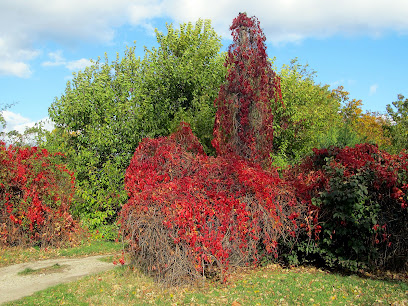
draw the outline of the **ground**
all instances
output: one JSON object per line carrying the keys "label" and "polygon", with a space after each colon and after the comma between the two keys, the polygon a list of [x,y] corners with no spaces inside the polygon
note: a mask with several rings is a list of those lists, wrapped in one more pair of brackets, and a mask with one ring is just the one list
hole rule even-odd
{"label": "ground", "polygon": [[[32,294],[37,291],[43,290],[47,288],[58,284],[72,281],[84,276],[112,269],[114,266],[112,262],[101,261],[101,259],[107,255],[100,255],[81,258],[69,258],[51,259],[33,262],[18,264],[0,268],[0,304],[18,299]],[[24,274],[21,272],[29,272]]]}

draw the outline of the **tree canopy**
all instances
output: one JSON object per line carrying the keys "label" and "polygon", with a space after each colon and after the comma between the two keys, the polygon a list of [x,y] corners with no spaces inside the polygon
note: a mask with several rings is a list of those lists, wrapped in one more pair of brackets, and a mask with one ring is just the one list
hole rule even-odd
{"label": "tree canopy", "polygon": [[49,115],[55,125],[55,130],[48,134],[46,145],[49,149],[64,152],[68,157],[70,168],[76,172],[78,196],[75,206],[78,214],[85,215],[93,227],[113,220],[119,208],[127,198],[123,188],[123,180],[124,172],[139,142],[145,137],[155,137],[168,134],[175,129],[180,119],[189,122],[206,149],[210,151],[210,141],[212,137],[212,124],[215,111],[213,102],[226,71],[222,64],[223,56],[220,52],[221,44],[220,39],[211,26],[210,21],[199,20],[195,25],[190,23],[180,25],[180,29],[174,29],[173,25],[167,25],[167,34],[156,31],[156,37],[159,47],[146,51],[143,59],[135,56],[135,47],[128,47],[121,59],[118,54],[116,60],[110,63],[106,55],[104,63],[99,59],[83,71],[74,74],[73,80],[67,83],[65,93],[54,101],[49,110]]}
{"label": "tree canopy", "polygon": [[400,93],[397,100],[387,105],[387,112],[393,122],[389,125],[388,129],[393,145],[393,151],[398,152],[404,149],[408,149],[408,98],[406,98],[402,95]]}
{"label": "tree canopy", "polygon": [[[229,141],[237,142],[236,148],[244,148],[242,140],[256,139],[262,148],[263,159],[271,157],[275,165],[284,166],[296,162],[315,148],[352,145],[366,141],[377,144],[384,148],[391,148],[396,142],[399,149],[405,147],[400,131],[404,125],[401,120],[404,102],[402,98],[394,104],[395,112],[390,106],[389,115],[396,123],[387,130],[387,120],[380,114],[367,112],[363,114],[361,100],[351,99],[342,86],[331,91],[328,85],[316,84],[315,72],[295,59],[274,74],[271,68],[271,62],[266,63],[264,36],[258,34],[257,24],[247,25],[247,37],[236,37],[237,43],[232,45],[228,55],[221,53],[221,39],[211,26],[210,20],[200,20],[195,23],[181,24],[179,29],[167,24],[167,33],[156,32],[157,48],[146,49],[143,58],[135,57],[136,46],[127,48],[121,58],[118,53],[114,61],[98,59],[83,71],[74,74],[73,79],[68,82],[64,93],[54,101],[49,109],[49,116],[56,126],[43,144],[48,150],[64,152],[68,157],[69,167],[77,174],[77,196],[73,206],[76,214],[85,216],[92,227],[113,221],[127,196],[123,189],[123,176],[136,147],[146,137],[153,138],[167,135],[176,130],[181,120],[187,122],[207,153],[214,154],[217,141],[226,145],[217,149],[228,150]],[[268,120],[266,131],[257,130],[257,123]],[[246,54],[245,44],[251,45],[258,54]],[[227,76],[227,67],[223,65],[225,57],[232,68]],[[245,82],[252,73],[257,74],[253,82]],[[239,110],[233,107],[239,99],[242,106]],[[250,59],[243,65],[242,55]],[[234,117],[233,121],[226,121],[224,116]],[[224,126],[228,122],[233,122],[234,126]],[[254,155],[250,151],[242,153],[250,156]],[[213,136],[214,119],[217,125]],[[228,83],[228,78],[238,80]],[[270,112],[269,116],[259,116]],[[217,108],[220,113],[216,119]]]}

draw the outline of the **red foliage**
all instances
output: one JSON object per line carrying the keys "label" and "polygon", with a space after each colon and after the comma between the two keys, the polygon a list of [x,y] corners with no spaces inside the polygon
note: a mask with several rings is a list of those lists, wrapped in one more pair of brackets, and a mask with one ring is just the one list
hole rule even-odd
{"label": "red foliage", "polygon": [[[291,168],[285,173],[286,180],[291,181],[296,189],[296,195],[298,199],[309,207],[309,214],[313,215],[315,234],[315,238],[319,239],[328,231],[333,231],[337,234],[330,235],[330,239],[336,239],[340,240],[339,232],[346,233],[342,239],[357,241],[364,249],[364,253],[372,252],[378,257],[374,263],[377,267],[384,266],[391,268],[400,267],[399,258],[406,262],[408,243],[406,232],[408,224],[407,196],[408,168],[408,154],[404,151],[397,155],[393,155],[383,151],[379,150],[377,146],[368,144],[359,144],[354,147],[348,147],[342,148],[332,147],[328,149],[314,150],[314,154],[304,159],[302,163]],[[359,235],[352,238],[346,236],[353,231],[359,227]],[[322,193],[326,199],[321,203]],[[315,202],[321,202],[319,207],[315,206]],[[329,247],[334,248],[334,240]]]}
{"label": "red foliage", "polygon": [[271,103],[281,101],[280,81],[272,69],[266,54],[265,37],[255,16],[251,18],[241,13],[233,22],[231,29],[234,42],[229,48],[225,65],[229,67],[227,82],[221,86],[218,97],[214,102],[217,109],[214,128],[214,138],[212,143],[218,155],[224,155],[232,153],[248,160],[260,162],[264,165],[268,163],[273,146],[273,119]]}
{"label": "red foliage", "polygon": [[179,131],[167,138],[149,139],[142,141],[136,151],[125,176],[125,185],[129,195],[129,201],[123,208],[121,215],[122,224],[126,236],[129,240],[134,259],[148,270],[171,283],[189,280],[216,272],[221,273],[222,280],[229,266],[257,263],[266,253],[277,254],[277,245],[279,239],[290,239],[297,234],[297,220],[303,215],[302,209],[295,204],[293,195],[275,171],[270,172],[262,169],[258,164],[251,163],[242,158],[209,157],[205,155],[200,144],[187,125],[183,124]]}
{"label": "red foliage", "polygon": [[72,239],[74,234],[78,227],[69,212],[69,207],[74,191],[74,175],[66,169],[64,165],[56,164],[53,157],[46,149],[40,150],[35,147],[20,148],[11,146],[6,147],[5,143],[0,142],[0,245],[8,246],[13,245],[52,245],[57,246]]}
{"label": "red foliage", "polygon": [[344,169],[343,174],[346,178],[359,172],[368,170],[373,172],[372,189],[377,192],[380,199],[391,195],[392,198],[396,199],[403,209],[407,207],[406,195],[405,191],[408,185],[402,181],[399,181],[399,176],[408,174],[408,153],[402,152],[398,155],[394,155],[378,149],[377,145],[363,144],[359,144],[354,147],[347,147],[343,148],[333,147],[329,149],[314,149],[314,154],[304,159],[302,163],[288,170],[286,174],[288,180],[292,181],[297,190],[297,194],[304,202],[313,207],[311,199],[317,197],[319,192],[324,189],[329,190],[328,182],[330,175],[323,167],[326,163],[326,159],[330,157],[334,158],[329,162],[332,167],[341,167]]}
{"label": "red foliage", "polygon": [[159,278],[171,284],[188,281],[215,274],[223,281],[230,266],[257,264],[264,255],[271,254],[277,256],[278,242],[296,237],[298,229],[297,223],[301,219],[305,222],[304,206],[298,206],[290,186],[280,179],[275,170],[265,170],[272,150],[273,122],[271,103],[280,99],[279,81],[268,62],[265,50],[265,38],[255,17],[250,18],[241,13],[232,23],[234,43],[229,50],[226,65],[230,67],[226,84],[222,85],[215,104],[218,108],[215,121],[213,144],[219,157],[208,157],[187,124],[182,124],[179,130],[170,136],[156,139],[146,139],[140,143],[125,175],[125,186],[129,194],[129,201],[123,208],[120,216],[123,230],[134,259],[144,269],[154,273]]}

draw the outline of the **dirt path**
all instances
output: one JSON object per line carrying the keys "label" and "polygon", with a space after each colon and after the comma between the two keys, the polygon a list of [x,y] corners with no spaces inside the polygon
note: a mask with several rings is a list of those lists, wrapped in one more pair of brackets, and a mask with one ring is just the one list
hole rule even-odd
{"label": "dirt path", "polygon": [[[105,271],[114,267],[113,263],[104,262],[99,259],[107,256],[105,255],[98,256],[94,256],[82,258],[68,258],[52,259],[27,263],[18,264],[0,268],[0,304],[11,301],[16,300],[55,285],[72,281],[84,276],[95,273]],[[17,274],[27,269],[37,270],[37,273],[30,273],[26,275]],[[43,270],[38,271],[39,268]]]}

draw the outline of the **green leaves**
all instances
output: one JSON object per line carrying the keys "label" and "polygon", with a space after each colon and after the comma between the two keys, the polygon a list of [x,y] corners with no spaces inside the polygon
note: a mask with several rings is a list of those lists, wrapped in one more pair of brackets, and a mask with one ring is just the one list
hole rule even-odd
{"label": "green leaves", "polygon": [[354,147],[336,148],[314,150],[315,154],[304,159],[302,163],[292,168],[286,172],[287,179],[292,181],[302,201],[309,204],[311,214],[316,216],[314,220],[316,245],[315,249],[304,251],[305,244],[309,243],[307,238],[295,247],[298,251],[298,256],[319,261],[330,267],[338,267],[348,270],[354,271],[360,268],[377,268],[384,267],[398,269],[404,267],[398,262],[397,257],[406,258],[408,249],[404,238],[408,219],[405,188],[408,165],[407,154],[392,155],[380,150],[376,146],[368,144],[361,144]]}
{"label": "green leaves", "polygon": [[167,135],[178,127],[180,120],[190,123],[193,131],[197,133],[207,152],[212,152],[211,140],[215,111],[213,103],[219,88],[225,77],[226,71],[223,65],[224,56],[219,53],[221,46],[221,39],[211,27],[210,21],[198,20],[194,27],[192,23],[181,24],[179,30],[174,29],[172,25],[167,25],[168,35],[156,31],[157,40],[160,47],[147,51],[143,60],[143,78],[142,89],[148,101],[148,108],[146,108],[145,118],[152,118],[152,126],[150,130],[155,131],[147,136],[154,137],[161,135]]}
{"label": "green leaves", "polygon": [[277,104],[274,110],[274,156],[275,164],[280,166],[284,164],[282,157],[288,163],[296,162],[303,156],[311,152],[312,148],[321,146],[322,139],[326,139],[330,128],[337,127],[341,121],[338,115],[339,105],[338,101],[331,96],[327,85],[323,86],[315,83],[314,79],[316,72],[312,70],[306,65],[301,65],[295,57],[289,65],[283,65],[278,75],[281,80],[282,100],[283,106]]}
{"label": "green leaves", "polygon": [[65,93],[54,101],[49,110],[49,115],[55,124],[56,129],[47,135],[47,147],[53,151],[63,151],[68,157],[69,167],[77,173],[77,196],[73,210],[78,215],[86,218],[93,227],[101,224],[113,222],[119,209],[126,200],[126,194],[123,187],[124,173],[135,150],[142,138],[169,135],[182,120],[191,123],[192,128],[201,139],[207,152],[211,152],[212,127],[215,113],[213,103],[220,84],[224,80],[225,69],[222,65],[223,56],[219,53],[221,45],[220,38],[211,27],[210,21],[199,20],[195,25],[190,23],[180,25],[180,29],[174,29],[172,25],[167,25],[167,34],[156,32],[158,47],[146,51],[143,59],[135,57],[135,47],[128,47],[121,59],[118,54],[115,60],[110,63],[106,55],[104,63],[99,59],[84,70],[74,74],[72,81],[68,82]]}
{"label": "green leaves", "polygon": [[392,139],[393,147],[393,152],[398,152],[404,149],[408,149],[408,98],[406,98],[402,95],[398,95],[398,100],[391,103],[393,105],[387,104],[387,111],[392,120],[392,124],[388,128],[390,135]]}

